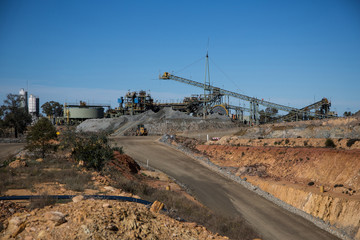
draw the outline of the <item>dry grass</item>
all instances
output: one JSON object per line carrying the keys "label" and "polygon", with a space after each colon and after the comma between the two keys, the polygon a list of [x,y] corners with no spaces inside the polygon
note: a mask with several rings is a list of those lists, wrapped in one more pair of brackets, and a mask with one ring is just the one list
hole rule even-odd
{"label": "dry grass", "polygon": [[51,155],[42,162],[38,162],[35,160],[27,160],[27,166],[13,169],[8,167],[0,168],[0,174],[3,180],[0,183],[0,194],[2,195],[9,189],[26,189],[34,191],[34,185],[36,184],[50,182],[58,182],[62,184],[66,184],[66,188],[72,190],[81,192],[86,188],[92,188],[91,175],[80,171],[73,166],[73,164],[63,157],[56,155]]}

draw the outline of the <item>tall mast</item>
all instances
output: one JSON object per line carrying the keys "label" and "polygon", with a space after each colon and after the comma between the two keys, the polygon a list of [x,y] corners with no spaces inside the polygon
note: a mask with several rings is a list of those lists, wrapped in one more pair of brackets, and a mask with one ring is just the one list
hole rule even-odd
{"label": "tall mast", "polygon": [[210,75],[209,64],[208,49],[207,52],[206,56],[205,73],[204,90],[204,100],[203,117],[205,120],[208,109],[208,104],[210,97],[211,93],[210,82]]}

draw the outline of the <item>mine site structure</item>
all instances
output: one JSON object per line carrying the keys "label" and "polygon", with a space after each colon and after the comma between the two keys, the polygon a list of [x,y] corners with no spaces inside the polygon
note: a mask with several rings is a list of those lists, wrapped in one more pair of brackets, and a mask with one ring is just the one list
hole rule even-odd
{"label": "mine site structure", "polygon": [[[250,113],[249,120],[249,124],[260,124],[260,114],[259,105],[263,106],[269,109],[275,109],[278,111],[288,112],[288,114],[274,118],[272,121],[293,121],[313,119],[321,119],[333,117],[336,115],[330,111],[331,103],[326,98],[300,109],[271,102],[253,97],[216,87],[207,82],[203,83],[184,78],[166,72],[158,79],[165,80],[173,80],[204,89],[204,93],[207,92],[204,97],[200,97],[199,106],[201,105],[205,114],[212,113],[208,110],[213,108],[214,112],[229,115],[229,110],[234,110],[238,113],[232,116],[243,118],[243,112],[245,111]],[[232,97],[249,102],[249,108],[231,105],[222,101],[223,97]],[[310,111],[315,109],[315,112]]]}
{"label": "mine site structure", "polygon": [[154,110],[154,101],[150,94],[145,91],[142,90],[138,92],[133,91],[135,92],[128,91],[125,97],[118,98],[119,107],[115,109],[114,113],[112,114],[125,115],[136,115],[140,113],[144,112],[148,110]]}
{"label": "mine site structure", "polygon": [[57,120],[58,124],[62,124],[67,123],[65,124],[72,125],[77,124],[88,119],[97,119],[104,118],[104,108],[106,108],[110,109],[110,105],[96,104],[98,105],[90,105],[83,101],[79,101],[81,102],[78,104],[71,104],[65,103],[64,106],[63,117],[58,118]]}

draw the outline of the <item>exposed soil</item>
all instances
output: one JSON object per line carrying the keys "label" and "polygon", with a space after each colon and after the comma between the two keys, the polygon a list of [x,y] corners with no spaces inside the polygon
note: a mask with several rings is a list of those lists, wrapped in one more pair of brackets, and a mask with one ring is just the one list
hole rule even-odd
{"label": "exposed soil", "polygon": [[298,148],[276,147],[255,147],[239,146],[217,145],[200,145],[196,148],[211,158],[212,162],[218,165],[231,168],[234,173],[239,176],[256,176],[265,178],[269,178],[276,181],[285,181],[291,183],[297,183],[303,185],[308,185],[308,183],[313,182],[313,186],[325,186],[325,191],[339,193],[342,189],[344,192],[344,196],[359,196],[360,184],[360,163],[359,158],[360,154],[360,150],[342,150],[323,148]]}

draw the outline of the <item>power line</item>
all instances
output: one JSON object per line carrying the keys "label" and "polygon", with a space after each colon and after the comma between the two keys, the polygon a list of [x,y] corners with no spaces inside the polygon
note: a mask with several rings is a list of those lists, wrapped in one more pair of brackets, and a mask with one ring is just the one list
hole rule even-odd
{"label": "power line", "polygon": [[181,69],[177,71],[173,72],[175,73],[179,73],[183,71],[188,68],[204,59],[206,57],[202,57],[192,63],[188,65],[187,65]]}

